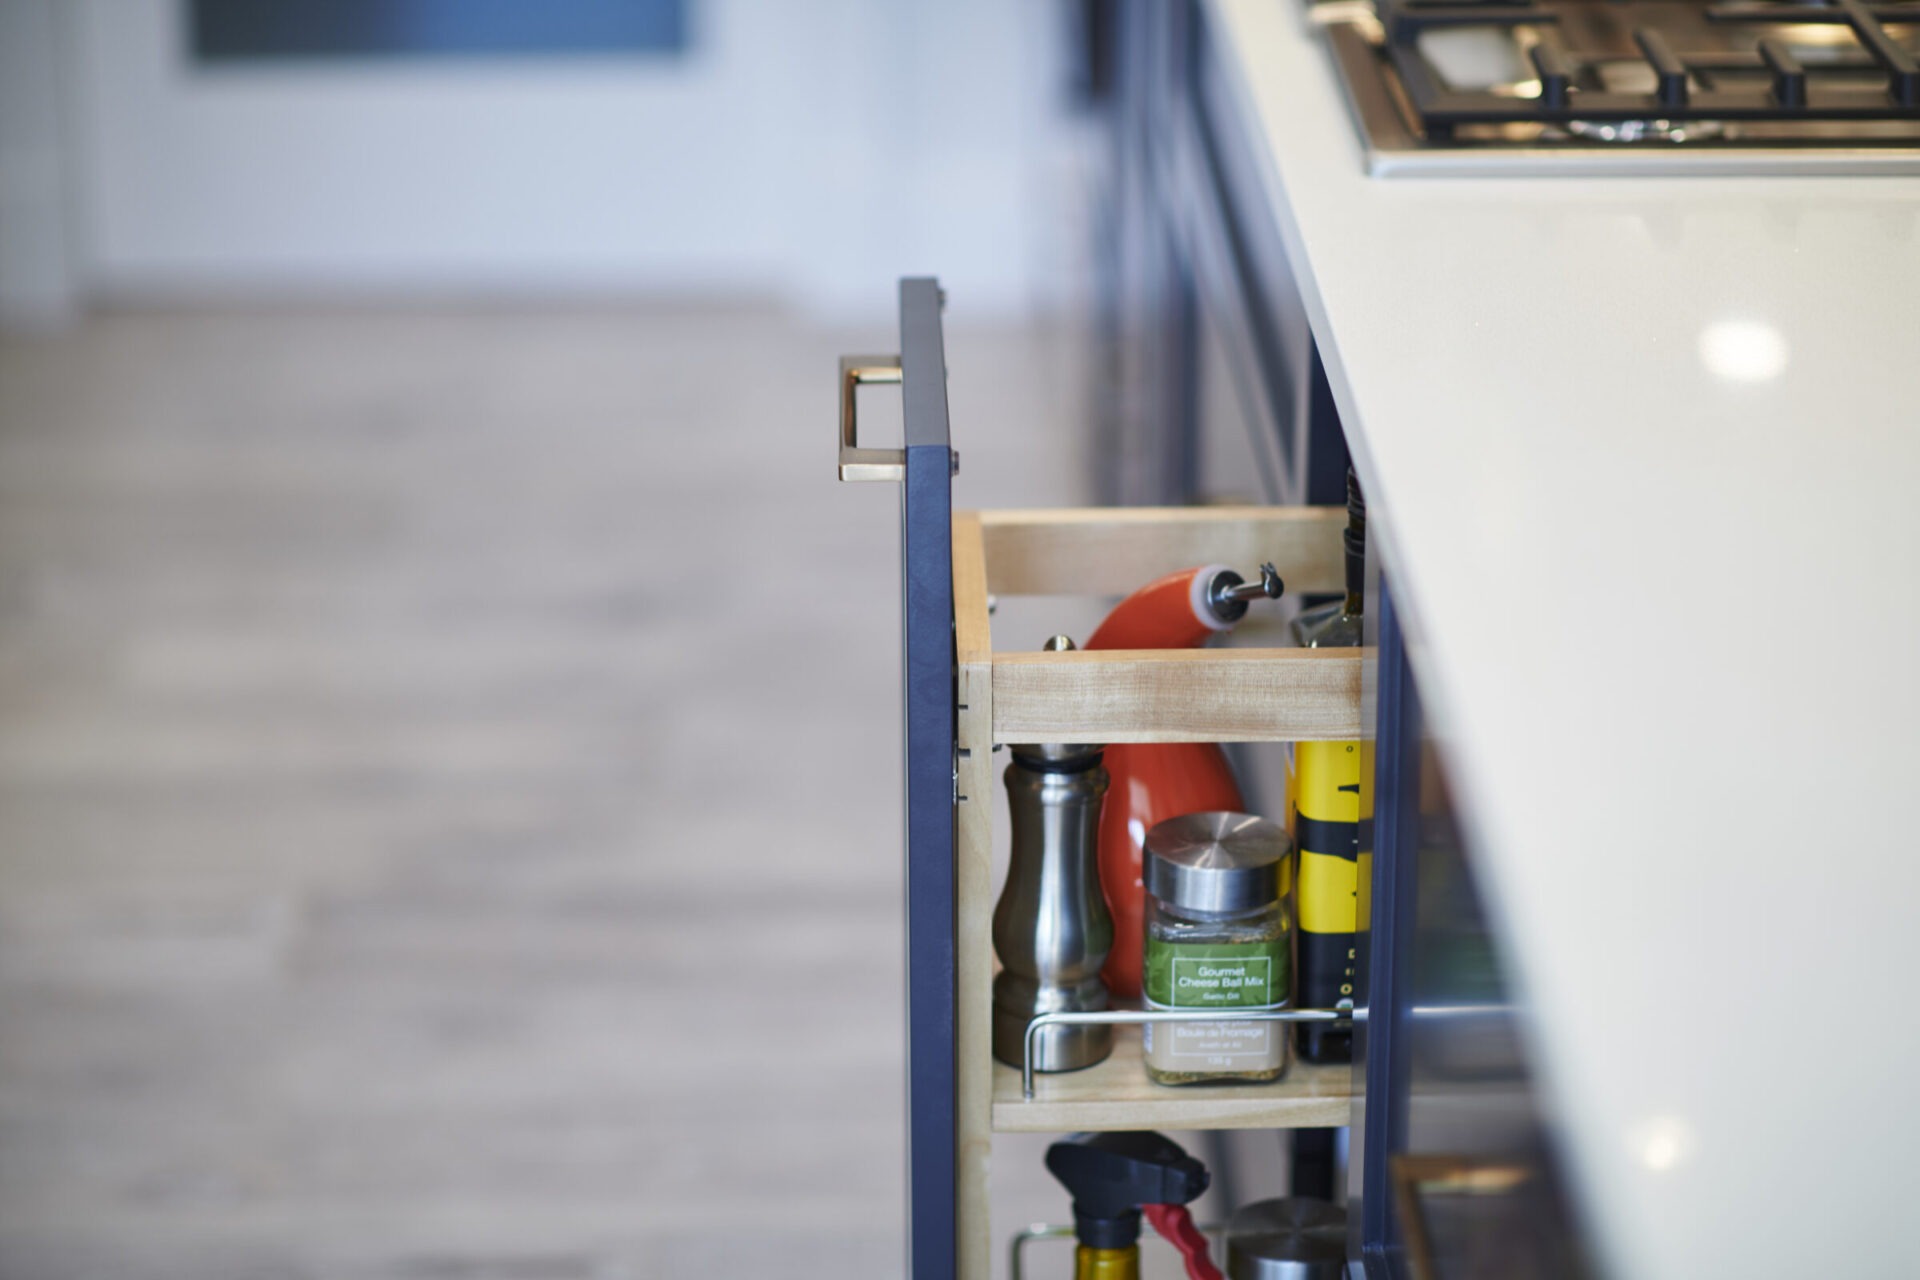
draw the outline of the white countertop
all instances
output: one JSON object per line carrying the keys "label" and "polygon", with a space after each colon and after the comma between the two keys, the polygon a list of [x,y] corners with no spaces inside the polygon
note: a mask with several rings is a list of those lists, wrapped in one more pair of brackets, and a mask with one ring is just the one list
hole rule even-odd
{"label": "white countertop", "polygon": [[1913,1272],[1910,1188],[1920,1182],[1920,825],[1920,260],[1920,179],[1371,179],[1324,46],[1291,0],[1214,0],[1230,74],[1270,162],[1265,178],[1356,451],[1411,643],[1510,966],[1531,1010],[1533,1056],[1575,1187],[1611,1275],[1640,1278]]}

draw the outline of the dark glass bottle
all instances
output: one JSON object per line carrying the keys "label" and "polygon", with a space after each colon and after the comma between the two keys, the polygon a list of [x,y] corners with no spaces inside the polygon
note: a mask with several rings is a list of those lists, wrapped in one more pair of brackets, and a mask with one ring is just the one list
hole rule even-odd
{"label": "dark glass bottle", "polygon": [[1343,534],[1345,569],[1345,599],[1301,612],[1292,625],[1293,636],[1301,647],[1357,647],[1361,645],[1364,614],[1364,575],[1366,532],[1365,502],[1355,472],[1349,467],[1347,482],[1348,527]]}

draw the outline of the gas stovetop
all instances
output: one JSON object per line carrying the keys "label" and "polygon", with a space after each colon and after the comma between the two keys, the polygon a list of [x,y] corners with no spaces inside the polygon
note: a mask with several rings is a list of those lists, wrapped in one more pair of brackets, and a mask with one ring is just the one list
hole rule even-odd
{"label": "gas stovetop", "polygon": [[1327,33],[1368,149],[1369,172],[1461,174],[1764,172],[1920,173],[1920,2],[1635,0],[1334,0],[1311,6],[1312,17]]}

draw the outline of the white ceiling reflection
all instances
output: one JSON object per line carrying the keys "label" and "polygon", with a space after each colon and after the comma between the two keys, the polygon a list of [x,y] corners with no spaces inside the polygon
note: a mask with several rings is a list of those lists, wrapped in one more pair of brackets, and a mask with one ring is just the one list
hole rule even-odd
{"label": "white ceiling reflection", "polygon": [[1639,1125],[1630,1137],[1630,1145],[1643,1167],[1653,1172],[1666,1172],[1681,1164],[1691,1152],[1691,1134],[1687,1125],[1675,1116],[1651,1118]]}
{"label": "white ceiling reflection", "polygon": [[1776,327],[1761,321],[1742,319],[1726,319],[1709,323],[1701,332],[1698,343],[1700,358],[1709,372],[1723,379],[1739,382],[1758,382],[1778,378],[1789,362],[1790,349],[1785,337]]}

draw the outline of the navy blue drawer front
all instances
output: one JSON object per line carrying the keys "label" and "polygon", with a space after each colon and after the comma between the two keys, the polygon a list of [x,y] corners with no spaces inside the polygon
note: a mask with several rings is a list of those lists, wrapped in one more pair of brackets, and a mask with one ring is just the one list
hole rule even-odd
{"label": "navy blue drawer front", "polygon": [[900,344],[905,450],[901,507],[907,924],[909,1255],[913,1280],[950,1280],[956,1273],[955,954],[955,838],[956,682],[951,541],[953,452],[950,439],[940,288],[932,278],[909,278],[900,282]]}

